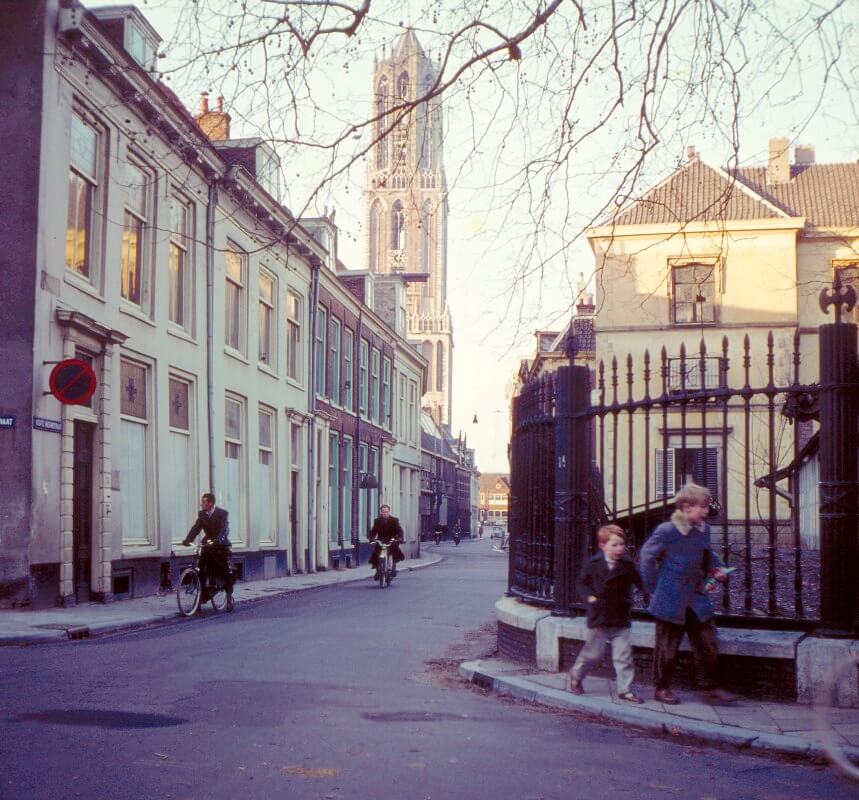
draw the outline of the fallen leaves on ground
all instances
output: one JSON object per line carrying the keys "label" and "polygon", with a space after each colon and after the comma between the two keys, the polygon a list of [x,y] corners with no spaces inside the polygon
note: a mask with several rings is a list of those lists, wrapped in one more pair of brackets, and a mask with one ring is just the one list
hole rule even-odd
{"label": "fallen leaves on ground", "polygon": [[283,767],[281,770],[282,773],[294,776],[308,778],[325,778],[338,776],[342,773],[340,768],[308,767],[297,765]]}

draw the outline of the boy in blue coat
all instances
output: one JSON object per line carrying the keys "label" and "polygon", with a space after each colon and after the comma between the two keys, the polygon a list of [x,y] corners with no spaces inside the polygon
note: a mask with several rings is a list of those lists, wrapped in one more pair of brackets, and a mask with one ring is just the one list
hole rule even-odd
{"label": "boy in blue coat", "polygon": [[709,512],[710,494],[708,488],[689,483],[676,495],[676,510],[669,521],[658,526],[643,546],[640,557],[640,566],[645,589],[651,596],[649,611],[656,621],[653,667],[656,701],[675,706],[679,701],[670,688],[679,647],[683,634],[687,633],[695,656],[699,689],[706,700],[730,701],[734,697],[717,687],[718,649],[713,607],[704,583],[711,576],[722,582],[726,579],[722,563],[711,548],[709,528],[705,521]]}
{"label": "boy in blue coat", "polygon": [[603,525],[597,532],[599,552],[585,563],[579,579],[581,588],[587,599],[587,637],[568,678],[568,690],[577,695],[583,694],[582,681],[589,670],[602,659],[607,644],[611,644],[613,662],[617,677],[618,699],[632,703],[642,702],[631,690],[634,672],[630,633],[633,586],[642,587],[641,578],[631,558],[626,555],[626,541],[624,532],[618,525]]}

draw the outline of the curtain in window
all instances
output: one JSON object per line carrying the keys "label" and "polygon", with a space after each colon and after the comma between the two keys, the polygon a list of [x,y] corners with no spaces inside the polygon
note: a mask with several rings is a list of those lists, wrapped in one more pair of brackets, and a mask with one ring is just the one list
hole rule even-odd
{"label": "curtain in window", "polygon": [[154,544],[154,538],[146,511],[147,484],[146,475],[146,428],[144,424],[121,419],[120,452],[120,486],[122,517],[122,536],[124,544]]}
{"label": "curtain in window", "polygon": [[230,530],[230,540],[233,545],[244,541],[245,537],[244,523],[241,500],[243,491],[241,471],[241,445],[227,442],[225,452],[225,468],[221,494],[223,506],[229,512]]}
{"label": "curtain in window", "polygon": [[181,542],[196,517],[196,513],[191,504],[191,491],[193,479],[193,465],[190,448],[190,435],[178,433],[170,433],[169,440],[170,462],[173,477],[170,490],[163,495],[172,542]]}

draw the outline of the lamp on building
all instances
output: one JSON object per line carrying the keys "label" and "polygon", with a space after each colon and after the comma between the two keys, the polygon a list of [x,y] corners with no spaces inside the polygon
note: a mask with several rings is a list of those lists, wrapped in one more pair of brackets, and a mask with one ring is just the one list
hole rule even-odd
{"label": "lamp on building", "polygon": [[[368,540],[371,526],[370,497],[370,491],[379,488],[379,484],[375,476],[370,473],[365,473],[362,478],[358,488],[367,490],[365,502],[366,512],[366,532]],[[357,553],[356,555],[356,564],[357,562]]]}

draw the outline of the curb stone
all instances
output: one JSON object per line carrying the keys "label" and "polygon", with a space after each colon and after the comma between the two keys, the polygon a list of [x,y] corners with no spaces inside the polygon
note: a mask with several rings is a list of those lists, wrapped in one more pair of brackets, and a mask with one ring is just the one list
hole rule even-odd
{"label": "curb stone", "polygon": [[[494,675],[482,669],[479,661],[466,661],[459,666],[459,673],[468,682],[501,694],[535,702],[547,706],[580,712],[595,720],[608,720],[628,724],[662,735],[687,735],[703,741],[773,754],[829,760],[824,748],[814,741],[800,737],[742,728],[678,716],[650,709],[619,705],[611,701],[584,696],[575,696],[562,690],[545,687],[522,678]],[[842,752],[848,759],[859,759],[859,747],[843,747]]]}
{"label": "curb stone", "polygon": [[[48,643],[74,641],[94,638],[101,635],[125,632],[177,621],[183,617],[176,611],[161,614],[149,614],[145,616],[76,625],[71,623],[66,626],[58,623],[58,628],[50,630],[31,630],[19,633],[0,634],[0,646],[25,646]],[[335,586],[364,581],[368,576],[356,576],[330,582],[274,589],[265,594],[240,599],[236,597],[235,606],[254,604],[261,601],[288,595],[324,589]],[[427,558],[426,562],[407,566],[402,570],[410,572],[436,565],[444,560],[443,556],[435,555]]]}

